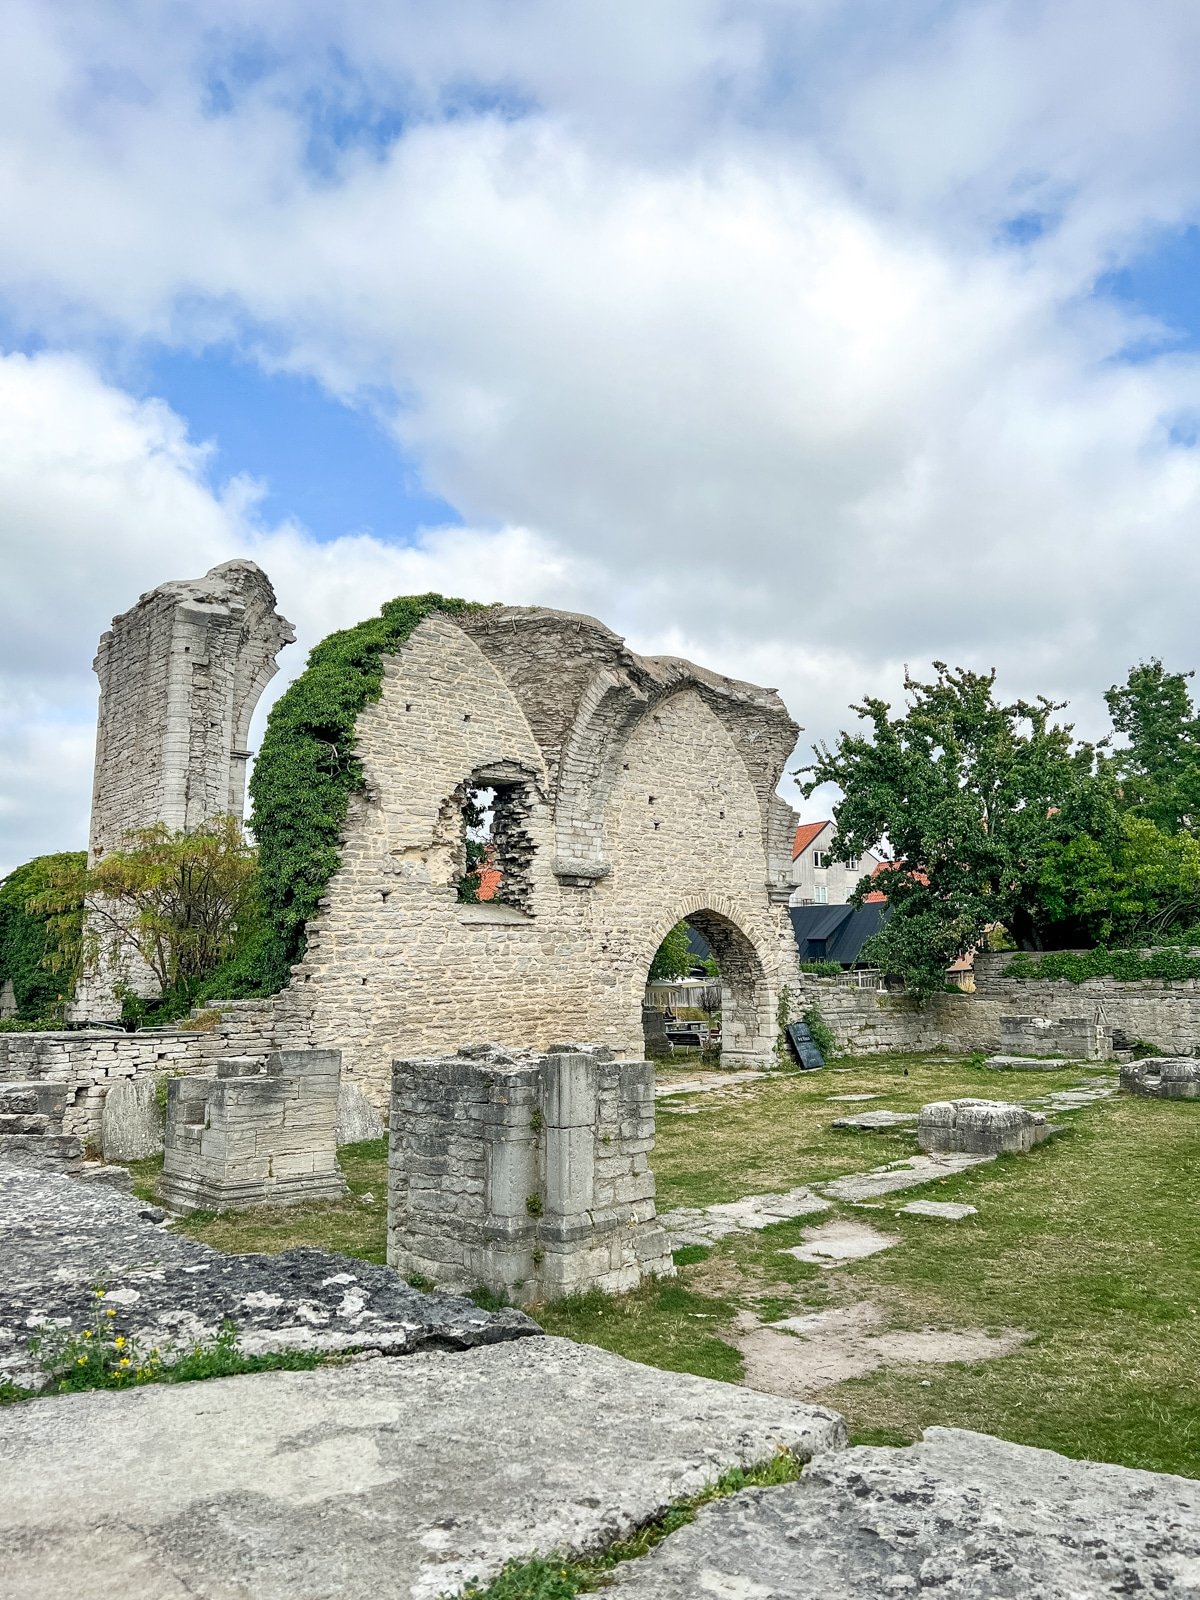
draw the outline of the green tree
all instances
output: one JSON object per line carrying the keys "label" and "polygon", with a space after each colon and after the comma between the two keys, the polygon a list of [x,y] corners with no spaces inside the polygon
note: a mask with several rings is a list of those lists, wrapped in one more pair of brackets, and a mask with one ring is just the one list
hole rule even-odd
{"label": "green tree", "polygon": [[259,912],[256,856],[236,818],[222,815],[193,830],[173,831],[163,823],[129,833],[123,850],[113,851],[85,871],[51,873],[47,887],[34,901],[40,910],[57,916],[82,893],[87,913],[83,939],[84,960],[90,965],[102,957],[120,979],[148,967],[164,997],[175,1002],[174,1010],[186,1009],[204,981],[254,936]]}
{"label": "green tree", "polygon": [[1200,726],[1187,682],[1194,673],[1167,673],[1160,658],[1132,667],[1124,685],[1111,687],[1105,694],[1115,732],[1126,740],[1110,759],[1119,782],[1123,805],[1171,835],[1194,827],[1200,819]]}
{"label": "green tree", "polygon": [[1096,842],[1103,859],[1112,859],[1120,833],[1112,782],[1097,770],[1095,749],[1074,739],[1071,727],[1052,720],[1063,707],[1045,699],[999,703],[994,694],[995,673],[981,674],[935,662],[936,680],[927,684],[906,677],[907,708],[895,718],[889,703],[873,697],[852,708],[869,726],[869,734],[842,732],[834,746],[816,745],[803,793],[833,782],[844,796],[835,809],[839,856],[849,861],[886,839],[896,861],[879,878],[860,882],[855,897],[882,887],[890,902],[888,919],[864,952],[921,999],[944,987],[946,965],[977,946],[989,925],[1002,921],[1021,948],[1039,949],[1087,919],[1081,891],[1090,888],[1090,859],[1073,856],[1068,847],[1082,837]]}
{"label": "green tree", "polygon": [[84,852],[65,852],[37,857],[12,871],[0,884],[0,986],[8,979],[13,985],[19,1021],[59,1023],[71,996],[79,962],[83,917],[82,889],[63,897],[60,911],[48,913],[31,904],[58,879],[78,881],[87,861]]}
{"label": "green tree", "polygon": [[649,974],[649,981],[659,981],[686,977],[695,961],[689,942],[689,929],[686,921],[681,921],[672,927],[661,943],[651,963]]}

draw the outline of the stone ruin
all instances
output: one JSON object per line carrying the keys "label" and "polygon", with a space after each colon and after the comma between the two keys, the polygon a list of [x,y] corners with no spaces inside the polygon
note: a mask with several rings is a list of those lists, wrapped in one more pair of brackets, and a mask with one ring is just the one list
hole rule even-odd
{"label": "stone ruin", "polygon": [[965,1097],[953,1100],[929,1103],[921,1108],[917,1124],[917,1139],[922,1150],[928,1153],[957,1152],[979,1154],[1026,1153],[1049,1136],[1052,1130],[1044,1114],[1014,1103]]}
{"label": "stone ruin", "polygon": [[334,1051],[276,1052],[265,1062],[241,1057],[217,1060],[215,1076],[191,1076],[168,1081],[164,1164],[160,1191],[164,1205],[176,1213],[343,1198],[347,1187],[336,1159],[336,1121],[341,1058]]}
{"label": "stone ruin", "polygon": [[1110,1058],[1113,1048],[1112,1031],[1102,1015],[1055,1018],[1027,1015],[1018,1016],[1002,1015],[999,1020],[1000,1034],[1000,1054],[1015,1057],[1047,1057],[1071,1060],[1096,1060]]}
{"label": "stone ruin", "polygon": [[635,1288],[644,1275],[674,1274],[668,1238],[656,1220],[654,1179],[648,1161],[654,1142],[654,1069],[649,1061],[617,1061],[606,1049],[565,1044],[546,1052],[504,1050],[494,1046],[469,1047],[450,1057],[401,1060],[394,1065],[389,1162],[389,1264],[405,1275],[427,1277],[443,1288],[464,1289],[481,1284],[531,1300],[545,1300],[592,1287],[615,1293]]}
{"label": "stone ruin", "polygon": [[[122,847],[129,832],[162,822],[173,829],[194,828],[220,814],[243,815],[250,720],[267,683],[276,671],[276,655],[295,637],[293,627],[275,611],[275,593],[265,574],[251,561],[234,560],[213,568],[203,579],[169,582],[146,594],[101,637],[94,665],[100,686],[88,863]],[[84,974],[77,988],[72,1013],[76,1020],[103,1020],[120,1015],[112,971],[103,956],[96,970]],[[118,975],[140,994],[155,994],[151,974],[132,970]]]}
{"label": "stone ruin", "polygon": [[1120,1088],[1139,1096],[1173,1100],[1200,1099],[1200,1057],[1149,1057],[1124,1064],[1120,1071]]}

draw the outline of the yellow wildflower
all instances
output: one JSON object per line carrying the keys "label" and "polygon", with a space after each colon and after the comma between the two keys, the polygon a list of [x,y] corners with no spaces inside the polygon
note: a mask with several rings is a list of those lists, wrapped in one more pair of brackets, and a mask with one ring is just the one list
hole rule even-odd
{"label": "yellow wildflower", "polygon": [[77,1365],[81,1366],[86,1365],[86,1357],[80,1356],[77,1360]]}
{"label": "yellow wildflower", "polygon": [[106,1312],[106,1316],[113,1319],[116,1315],[116,1311],[110,1308]]}
{"label": "yellow wildflower", "polygon": [[99,1288],[95,1290],[95,1294],[97,1298],[103,1298],[105,1294],[105,1289]]}
{"label": "yellow wildflower", "polygon": [[124,1357],[118,1364],[119,1368],[122,1369],[128,1368],[130,1364],[130,1358]]}
{"label": "yellow wildflower", "polygon": [[92,1330],[84,1330],[83,1334],[83,1338],[86,1340],[90,1339],[94,1336]]}
{"label": "yellow wildflower", "polygon": [[114,1346],[117,1350],[123,1348],[126,1342],[124,1336],[118,1335],[114,1340]]}

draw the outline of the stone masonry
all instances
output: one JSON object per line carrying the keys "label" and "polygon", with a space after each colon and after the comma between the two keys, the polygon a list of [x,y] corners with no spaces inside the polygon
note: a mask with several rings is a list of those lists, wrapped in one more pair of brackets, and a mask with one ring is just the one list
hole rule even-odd
{"label": "stone masonry", "polygon": [[1027,1015],[1000,1017],[1000,1052],[1017,1056],[1056,1057],[1072,1060],[1094,1060],[1109,1058],[1112,1052],[1112,1033],[1104,1017],[1093,1012],[1092,1016],[1047,1017]]}
{"label": "stone masonry", "polygon": [[423,1275],[445,1288],[464,1289],[480,1285],[539,1301],[594,1286],[611,1293],[634,1289],[644,1275],[674,1273],[667,1237],[656,1221],[654,1180],[648,1162],[654,1142],[653,1065],[644,1061],[616,1061],[608,1050],[573,1045],[538,1054],[479,1045],[447,1058],[400,1060],[394,1066],[389,1165],[389,1264],[406,1275]]}
{"label": "stone masonry", "polygon": [[166,1207],[178,1213],[343,1197],[347,1189],[337,1161],[335,1131],[341,1060],[335,1051],[275,1052],[266,1063],[232,1056],[216,1062],[216,1076],[180,1078],[169,1082],[161,1196]]}
{"label": "stone masonry", "polygon": [[1200,1060],[1194,1057],[1151,1057],[1126,1063],[1122,1068],[1120,1075],[1121,1089],[1145,1097],[1168,1099],[1200,1099]]}
{"label": "stone masonry", "polygon": [[[251,561],[230,561],[212,569],[203,579],[166,583],[145,595],[102,636],[94,665],[100,684],[89,854],[91,864],[122,845],[129,831],[162,822],[174,829],[192,828],[222,813],[242,817],[250,720],[267,682],[275,674],[278,651],[294,638],[294,629],[275,610],[275,595],[267,576]],[[77,988],[73,1016],[78,1020],[103,1020],[118,1013],[104,960]],[[130,985],[150,995],[155,991],[147,973],[126,973]]]}
{"label": "stone masonry", "polygon": [[1044,1114],[1015,1103],[966,1097],[948,1101],[933,1102],[921,1107],[917,1125],[917,1140],[922,1150],[928,1153],[966,1153],[980,1155],[1027,1152],[1047,1138],[1052,1131]]}

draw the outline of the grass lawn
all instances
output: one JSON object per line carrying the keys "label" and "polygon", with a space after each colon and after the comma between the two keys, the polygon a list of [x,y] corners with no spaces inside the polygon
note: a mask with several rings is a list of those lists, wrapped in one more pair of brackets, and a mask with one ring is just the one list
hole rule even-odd
{"label": "grass lawn", "polygon": [[[532,1309],[548,1331],[595,1343],[651,1364],[736,1382],[743,1368],[731,1327],[741,1309],[769,1322],[796,1312],[869,1299],[885,1312],[888,1327],[1024,1329],[1034,1338],[1013,1355],[976,1365],[891,1369],[835,1385],[815,1397],[845,1414],[859,1442],[901,1443],[933,1424],[966,1427],[1078,1456],[1200,1477],[1200,1105],[1117,1097],[1060,1118],[1067,1131],[1028,1156],[1006,1158],[868,1208],[839,1206],[826,1216],[855,1216],[904,1237],[896,1249],[829,1271],[780,1253],[801,1239],[803,1220],[679,1253],[679,1276],[616,1299],[592,1293]],[[1017,1099],[1078,1083],[1088,1071],[1001,1075],[948,1057],[842,1059],[834,1072],[770,1077],[659,1106],[656,1170],[660,1208],[705,1205],[867,1169],[915,1152],[912,1134],[833,1132],[833,1118],[861,1107],[830,1102],[830,1094],[879,1093],[860,1109],[915,1109],[931,1099],[970,1094]],[[386,1197],[385,1144],[379,1141],[340,1152],[352,1192],[347,1202],[188,1218],[180,1229],[221,1249],[274,1251],[308,1243],[383,1262]],[[914,1197],[967,1200],[979,1215],[955,1223],[895,1214]],[[138,1182],[150,1184],[154,1174],[145,1163]]]}

